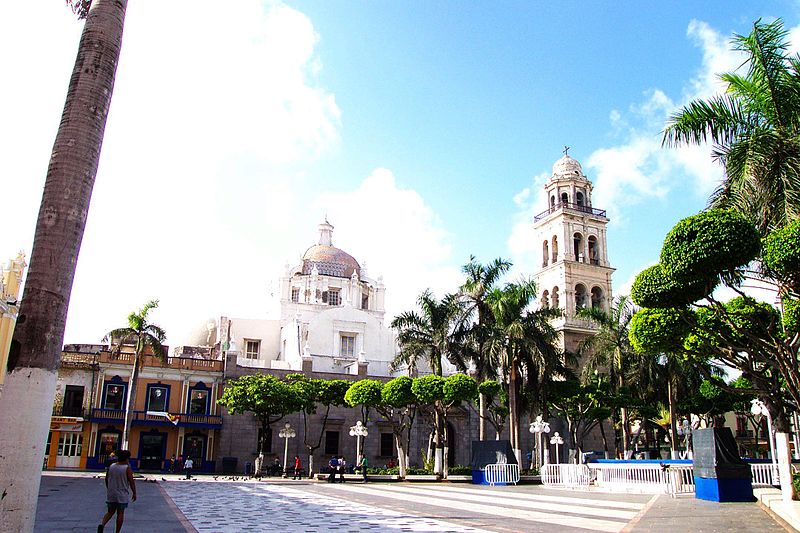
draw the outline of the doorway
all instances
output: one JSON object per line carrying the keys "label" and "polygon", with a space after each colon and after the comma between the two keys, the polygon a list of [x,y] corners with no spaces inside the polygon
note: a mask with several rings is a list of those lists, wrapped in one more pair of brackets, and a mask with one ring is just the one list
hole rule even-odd
{"label": "doorway", "polygon": [[142,470],[161,470],[164,460],[164,454],[166,447],[166,434],[162,433],[147,433],[141,435],[140,446],[139,468]]}
{"label": "doorway", "polygon": [[82,433],[74,432],[61,432],[59,438],[55,468],[78,468],[79,466],[82,448]]}

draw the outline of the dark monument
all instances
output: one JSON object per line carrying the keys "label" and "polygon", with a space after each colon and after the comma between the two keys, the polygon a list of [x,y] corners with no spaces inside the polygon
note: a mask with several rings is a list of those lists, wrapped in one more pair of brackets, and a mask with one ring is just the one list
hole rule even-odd
{"label": "dark monument", "polygon": [[721,502],[747,502],[754,501],[752,486],[752,475],[750,466],[739,457],[738,449],[730,427],[701,429],[695,430],[692,435],[694,463],[695,496],[699,499]]}

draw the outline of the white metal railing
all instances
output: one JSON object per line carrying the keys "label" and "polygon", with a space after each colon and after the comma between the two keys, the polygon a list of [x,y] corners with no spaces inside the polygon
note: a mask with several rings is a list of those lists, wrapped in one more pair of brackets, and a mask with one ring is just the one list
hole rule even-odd
{"label": "white metal railing", "polygon": [[660,493],[676,494],[694,492],[693,469],[692,464],[628,463],[617,464],[601,463],[589,463],[589,467],[593,473],[596,485],[609,490],[623,492]]}
{"label": "white metal railing", "polygon": [[542,465],[541,474],[542,483],[546,485],[574,489],[588,488],[591,481],[591,474],[587,465],[577,464],[551,464]]}
{"label": "white metal railing", "polygon": [[[596,486],[613,492],[663,493],[673,495],[694,492],[693,464],[627,463],[616,464],[610,463],[590,463],[586,465],[562,464],[549,464],[542,467],[542,484],[551,486],[575,489],[586,488],[592,483]],[[750,463],[753,487],[762,487],[777,486],[779,482],[777,467],[770,463]]]}
{"label": "white metal railing", "polygon": [[777,466],[771,463],[751,463],[752,481],[753,487],[766,487],[779,485],[779,474]]}
{"label": "white metal railing", "polygon": [[491,485],[512,483],[516,485],[520,479],[520,472],[518,464],[498,463],[493,464],[487,464],[485,467],[485,480]]}

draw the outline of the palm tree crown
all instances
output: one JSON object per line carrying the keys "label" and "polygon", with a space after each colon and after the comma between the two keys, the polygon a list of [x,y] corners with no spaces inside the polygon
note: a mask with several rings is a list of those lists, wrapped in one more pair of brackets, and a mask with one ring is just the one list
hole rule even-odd
{"label": "palm tree crown", "polygon": [[713,157],[724,165],[726,177],[712,196],[710,203],[713,207],[734,208],[753,220],[763,233],[797,219],[800,211],[800,57],[787,52],[786,32],[780,19],[767,24],[758,20],[749,36],[736,35],[733,40],[733,49],[746,53],[745,73],[724,73],[719,78],[727,84],[726,94],[692,102],[671,117],[663,137],[664,145],[700,144],[709,140],[714,144]]}

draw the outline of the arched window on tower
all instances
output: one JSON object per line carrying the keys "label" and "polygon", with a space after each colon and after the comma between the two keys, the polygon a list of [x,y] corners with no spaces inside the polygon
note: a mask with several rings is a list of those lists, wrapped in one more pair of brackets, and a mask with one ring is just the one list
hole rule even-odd
{"label": "arched window on tower", "polygon": [[560,308],[559,294],[559,290],[557,286],[555,286],[552,290],[552,306],[555,310]]}
{"label": "arched window on tower", "polygon": [[542,294],[541,299],[541,307],[544,309],[549,308],[550,304],[549,299],[549,291],[545,290]]}
{"label": "arched window on tower", "polygon": [[591,289],[591,300],[592,308],[604,310],[603,296],[603,292],[602,287],[596,286]]}
{"label": "arched window on tower", "polygon": [[589,258],[589,262],[593,265],[599,265],[599,248],[597,242],[597,238],[594,236],[589,236],[587,239],[588,250]]}
{"label": "arched window on tower", "polygon": [[543,262],[542,266],[544,267],[548,265],[549,257],[549,244],[547,240],[546,239],[543,243]]}
{"label": "arched window on tower", "polygon": [[568,193],[564,192],[562,192],[561,197],[561,203],[565,205],[569,203],[569,200]]}
{"label": "arched window on tower", "polygon": [[555,199],[556,199],[555,195],[551,195],[550,200],[550,208],[551,210],[555,208]]}
{"label": "arched window on tower", "polygon": [[576,203],[578,207],[579,208],[585,207],[584,206],[584,196],[582,192],[576,192]]}
{"label": "arched window on tower", "polygon": [[579,233],[575,233],[573,237],[573,246],[574,256],[576,260],[580,262],[584,262],[583,251],[583,236]]}
{"label": "arched window on tower", "polygon": [[576,310],[579,309],[585,308],[587,304],[586,300],[587,298],[587,292],[586,287],[582,284],[577,284],[575,287],[575,304]]}
{"label": "arched window on tower", "polygon": [[552,238],[552,261],[553,263],[557,262],[558,258],[558,243],[557,236],[554,235]]}

